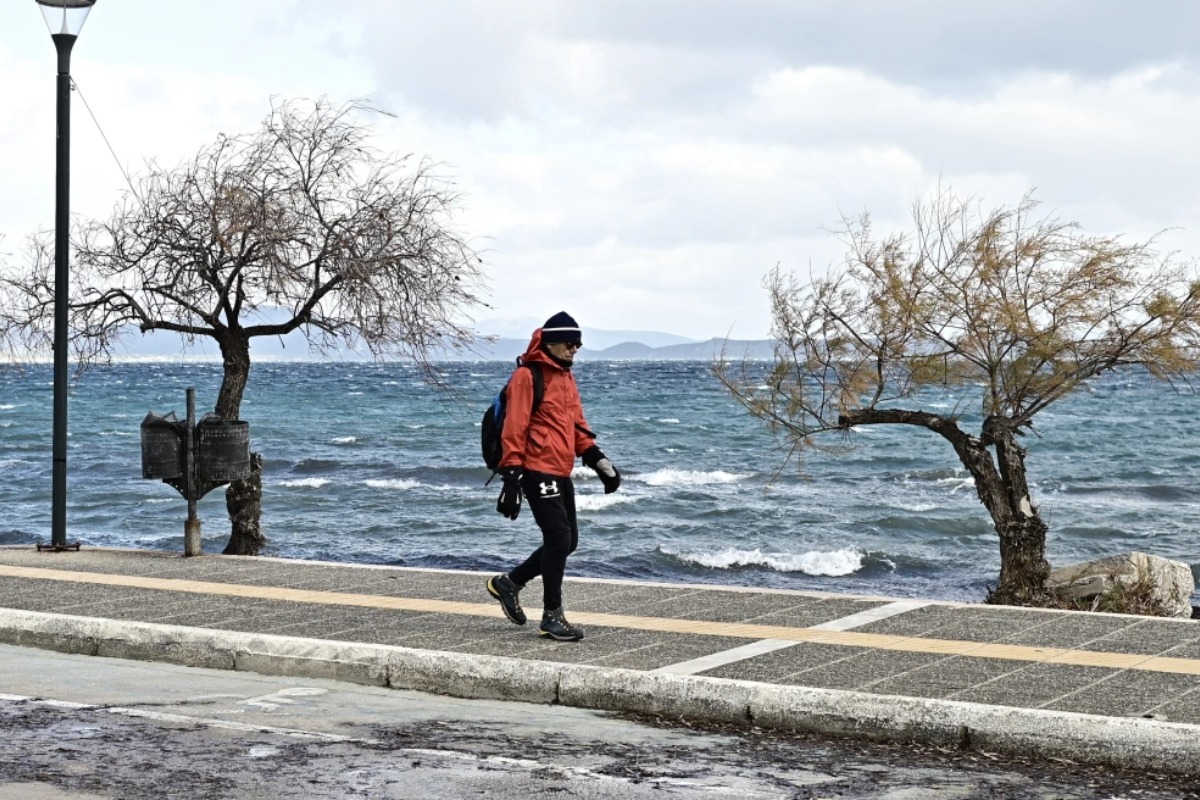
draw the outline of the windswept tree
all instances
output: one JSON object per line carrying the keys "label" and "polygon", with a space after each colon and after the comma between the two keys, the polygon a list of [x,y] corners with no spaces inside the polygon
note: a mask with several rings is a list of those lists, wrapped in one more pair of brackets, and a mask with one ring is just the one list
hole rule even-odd
{"label": "windswept tree", "polygon": [[[473,335],[460,321],[480,300],[479,258],[453,224],[461,196],[430,162],[374,150],[365,120],[374,111],[360,102],[338,105],[323,100],[274,103],[257,133],[219,137],[190,160],[170,170],[151,163],[107,220],[85,223],[78,231],[69,305],[71,353],[82,367],[110,358],[120,339],[136,332],[167,331],[191,342],[203,338],[214,340],[223,358],[223,377],[214,411],[225,419],[238,419],[251,368],[251,339],[301,332],[317,351],[341,344],[411,358],[427,366],[438,349],[469,346]],[[45,237],[34,237],[25,271],[0,276],[0,341],[14,338],[30,349],[49,349],[53,331],[53,248]],[[231,483],[226,495],[233,527],[225,553],[255,554],[265,541],[260,528],[261,462],[257,457],[251,478]]]}
{"label": "windswept tree", "polygon": [[[1015,207],[984,211],[979,203],[942,191],[915,205],[911,231],[876,236],[868,216],[844,221],[845,263],[806,283],[776,268],[768,277],[777,357],[765,380],[727,361],[716,365],[717,375],[749,412],[781,433],[793,454],[820,442],[820,433],[847,436],[858,426],[892,424],[920,427],[946,440],[968,473],[1000,539],[1001,572],[990,602],[1033,606],[1047,602],[1044,585],[1049,569],[1045,554],[1047,528],[1030,493],[1021,435],[1031,429],[1036,415],[1099,374],[1127,365],[1140,365],[1160,380],[1185,380],[1197,367],[1197,335],[1200,331],[1200,287],[1185,266],[1155,252],[1152,242],[1126,243],[1119,238],[1085,235],[1078,226],[1041,213],[1030,195]],[[922,388],[960,385],[982,414],[980,430],[964,430],[959,411],[940,412],[923,402]]]}

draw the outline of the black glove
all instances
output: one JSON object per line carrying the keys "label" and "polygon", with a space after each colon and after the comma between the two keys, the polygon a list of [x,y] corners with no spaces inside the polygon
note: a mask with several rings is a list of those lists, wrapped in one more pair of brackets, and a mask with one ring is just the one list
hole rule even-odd
{"label": "black glove", "polygon": [[614,492],[620,487],[621,477],[619,472],[598,446],[593,445],[581,455],[584,464],[595,471],[603,484],[606,494]]}
{"label": "black glove", "polygon": [[509,467],[500,469],[503,483],[497,502],[496,508],[497,512],[514,521],[520,513],[522,499],[520,485],[521,469],[517,467]]}

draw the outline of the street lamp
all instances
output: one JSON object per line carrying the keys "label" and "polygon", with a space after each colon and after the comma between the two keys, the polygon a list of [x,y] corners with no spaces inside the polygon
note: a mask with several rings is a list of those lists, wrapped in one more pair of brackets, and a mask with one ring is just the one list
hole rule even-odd
{"label": "street lamp", "polygon": [[68,339],[67,317],[69,289],[69,202],[70,58],[71,50],[93,5],[97,0],[36,0],[45,19],[57,51],[57,87],[56,208],[55,220],[54,361],[52,512],[52,549],[66,548],[67,406],[67,361]]}

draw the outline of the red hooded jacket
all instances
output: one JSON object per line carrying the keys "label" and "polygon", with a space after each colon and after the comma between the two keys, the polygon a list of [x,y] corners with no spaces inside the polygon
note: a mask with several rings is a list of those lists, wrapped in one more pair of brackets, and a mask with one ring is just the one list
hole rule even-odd
{"label": "red hooded jacket", "polygon": [[530,414],[533,402],[533,379],[530,370],[517,367],[509,381],[503,430],[501,468],[517,466],[524,469],[561,477],[569,477],[575,464],[575,459],[594,444],[595,435],[589,430],[583,414],[581,399],[572,373],[558,364],[541,349],[541,328],[534,332],[526,352],[522,357],[522,363],[538,363],[544,377],[544,395],[536,413]]}

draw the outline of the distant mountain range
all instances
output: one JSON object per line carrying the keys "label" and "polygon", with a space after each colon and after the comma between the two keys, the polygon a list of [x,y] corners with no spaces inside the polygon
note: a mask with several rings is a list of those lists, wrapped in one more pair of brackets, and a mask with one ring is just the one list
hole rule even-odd
{"label": "distant mountain range", "polygon": [[[714,338],[702,342],[688,341],[660,346],[652,346],[641,341],[625,341],[599,349],[585,347],[580,350],[578,357],[583,360],[689,360],[712,361],[722,356],[730,360],[752,360],[771,359],[773,355],[773,342],[769,340],[729,340]],[[468,359],[480,358],[486,360],[511,360],[524,353],[529,340],[498,339],[491,343],[477,347],[478,355],[466,355]],[[465,357],[461,356],[449,356],[447,360],[460,360]]]}
{"label": "distant mountain range", "polygon": [[[724,354],[730,360],[758,360],[773,358],[773,342],[769,340],[728,340],[720,338],[698,341],[674,334],[651,331],[609,330],[584,327],[584,346],[578,356],[585,360],[689,360],[712,361]],[[436,356],[435,360],[461,361],[474,360],[513,360],[527,349],[530,336],[539,323],[522,321],[513,323],[491,325],[481,320],[477,327],[481,338],[469,352],[444,351]],[[215,341],[200,339],[186,349],[180,336],[158,331],[147,335],[134,332],[125,338],[118,359],[173,359],[218,360],[220,356]],[[252,357],[276,360],[369,360],[369,355],[343,348],[326,354],[313,354],[299,331],[284,337],[257,337],[251,341]]]}

